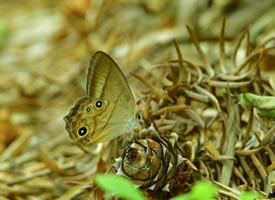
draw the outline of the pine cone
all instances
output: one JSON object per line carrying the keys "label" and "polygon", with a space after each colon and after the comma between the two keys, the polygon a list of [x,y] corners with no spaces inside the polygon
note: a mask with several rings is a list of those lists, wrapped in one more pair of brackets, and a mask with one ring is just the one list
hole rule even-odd
{"label": "pine cone", "polygon": [[192,185],[193,180],[192,175],[193,168],[189,165],[188,159],[182,157],[180,152],[176,145],[177,139],[178,137],[176,133],[172,133],[170,137],[166,138],[158,136],[154,128],[150,127],[149,129],[141,131],[144,132],[151,133],[150,136],[142,134],[141,138],[131,141],[124,151],[122,157],[118,158],[114,166],[117,170],[117,174],[128,177],[141,189],[146,189],[154,191],[159,191],[160,189],[164,191],[168,191],[177,189],[177,178],[184,178],[177,175],[185,173],[178,171],[180,170],[188,170],[187,177],[183,179],[190,181],[189,186]]}

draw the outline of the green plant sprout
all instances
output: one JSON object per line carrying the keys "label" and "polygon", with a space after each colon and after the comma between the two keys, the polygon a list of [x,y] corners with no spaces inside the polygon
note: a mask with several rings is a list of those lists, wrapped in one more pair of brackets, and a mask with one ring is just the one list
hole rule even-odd
{"label": "green plant sprout", "polygon": [[[127,178],[112,174],[98,174],[96,177],[96,183],[103,191],[113,193],[122,198],[128,200],[146,200],[145,196],[137,189],[135,187],[133,183],[129,180]],[[208,181],[197,181],[188,193],[180,195],[176,197],[171,198],[170,200],[212,200],[216,197],[217,193],[217,189],[215,185]],[[259,193],[252,191],[250,192],[241,192],[240,197],[241,200],[253,200],[262,196]]]}
{"label": "green plant sprout", "polygon": [[114,193],[118,196],[125,199],[130,200],[144,200],[146,199],[142,193],[137,189],[135,188],[133,183],[129,180],[128,179],[121,176],[116,175],[112,174],[98,174],[95,179],[96,183],[100,188],[106,192],[109,192]]}
{"label": "green plant sprout", "polygon": [[211,200],[215,198],[217,191],[215,185],[208,181],[197,181],[188,193],[169,199],[172,200]]}

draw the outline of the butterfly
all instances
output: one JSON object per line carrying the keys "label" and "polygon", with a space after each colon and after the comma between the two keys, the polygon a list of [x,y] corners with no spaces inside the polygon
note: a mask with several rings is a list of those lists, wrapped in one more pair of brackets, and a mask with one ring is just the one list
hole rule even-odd
{"label": "butterfly", "polygon": [[85,145],[101,143],[107,141],[109,141],[125,133],[129,132],[135,128],[137,120],[136,110],[136,106],[134,98],[126,78],[114,60],[108,55],[101,51],[97,51],[92,57],[89,65],[86,86],[86,96],[78,99],[68,115],[63,118],[66,124],[66,129],[69,135],[74,142],[81,145]]}

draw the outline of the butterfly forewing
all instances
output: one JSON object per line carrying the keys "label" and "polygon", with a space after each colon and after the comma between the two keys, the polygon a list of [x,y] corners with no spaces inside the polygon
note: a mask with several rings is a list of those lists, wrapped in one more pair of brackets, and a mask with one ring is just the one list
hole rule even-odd
{"label": "butterfly forewing", "polygon": [[[107,100],[116,104],[116,109],[125,111],[123,112],[130,117],[134,117],[135,113],[135,102],[131,91],[127,81],[125,77],[113,59],[105,53],[99,51],[94,54],[90,62],[87,79],[86,91],[88,98],[101,98]],[[124,115],[120,117],[125,117]]]}

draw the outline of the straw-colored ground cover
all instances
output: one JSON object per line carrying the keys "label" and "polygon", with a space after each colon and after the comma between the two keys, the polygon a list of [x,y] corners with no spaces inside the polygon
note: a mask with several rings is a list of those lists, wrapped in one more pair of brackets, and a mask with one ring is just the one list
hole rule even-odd
{"label": "straw-colored ground cover", "polygon": [[[212,1],[162,0],[155,1],[119,0],[96,0],[42,1],[30,0],[26,1],[0,1],[0,199],[97,199],[108,198],[95,186],[94,179],[96,174],[104,172],[130,174],[126,169],[120,170],[120,165],[127,161],[130,167],[140,162],[132,153],[127,157],[130,148],[140,150],[140,144],[159,153],[155,148],[166,149],[167,154],[161,153],[153,157],[144,152],[134,150],[145,157],[149,156],[149,162],[146,173],[155,173],[158,166],[158,177],[165,177],[152,184],[145,181],[135,173],[131,176],[135,183],[141,185],[148,199],[165,199],[188,191],[196,180],[207,179],[216,184],[219,192],[217,199],[238,199],[241,191],[256,190],[267,198],[271,199],[275,189],[275,130],[274,115],[261,116],[259,109],[238,103],[235,97],[246,92],[261,96],[274,96],[275,92],[275,5],[273,0]],[[90,56],[99,50],[109,53],[116,61],[127,78],[136,100],[137,108],[143,117],[138,137],[127,134],[108,143],[91,146],[89,155],[72,143],[65,129],[64,117],[77,99],[85,95],[86,77]]]}

